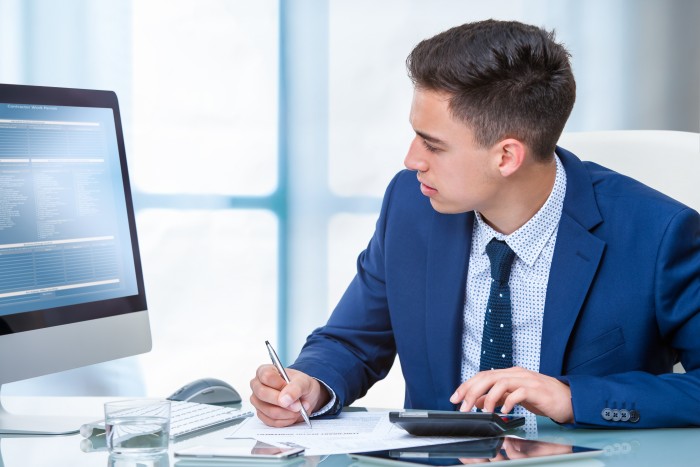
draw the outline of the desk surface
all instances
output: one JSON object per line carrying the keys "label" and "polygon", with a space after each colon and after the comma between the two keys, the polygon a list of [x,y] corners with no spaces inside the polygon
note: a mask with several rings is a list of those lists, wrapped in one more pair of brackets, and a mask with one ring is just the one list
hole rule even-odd
{"label": "desk surface", "polygon": [[[603,449],[606,453],[599,458],[561,463],[547,463],[548,466],[562,465],[571,466],[661,466],[668,465],[683,466],[700,465],[700,455],[695,449],[700,441],[700,428],[640,430],[575,430],[562,428],[547,419],[539,417],[537,439],[567,444],[574,444]],[[172,457],[173,444],[169,456],[150,463],[127,463],[110,459],[106,451],[85,452],[86,444],[80,435],[50,437],[0,437],[0,467],[47,467],[60,466],[83,467],[93,466],[124,467],[177,467],[177,462]],[[86,421],[93,421],[101,417],[104,398],[79,397],[51,398],[20,398],[9,397],[1,399],[8,410],[18,413],[26,413],[30,410],[35,413],[80,416],[84,416]],[[307,458],[305,466],[319,465],[323,467],[357,465],[347,455],[335,455],[323,459]],[[231,428],[225,427],[218,431],[174,443],[179,448],[188,445],[206,443],[207,439],[220,439],[222,433]]]}

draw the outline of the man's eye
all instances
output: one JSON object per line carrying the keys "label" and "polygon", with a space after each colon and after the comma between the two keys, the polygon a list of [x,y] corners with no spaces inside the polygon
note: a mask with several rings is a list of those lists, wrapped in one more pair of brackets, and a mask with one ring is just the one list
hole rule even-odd
{"label": "man's eye", "polygon": [[423,144],[426,149],[431,152],[438,152],[439,150],[439,149],[429,144],[427,141],[423,140]]}

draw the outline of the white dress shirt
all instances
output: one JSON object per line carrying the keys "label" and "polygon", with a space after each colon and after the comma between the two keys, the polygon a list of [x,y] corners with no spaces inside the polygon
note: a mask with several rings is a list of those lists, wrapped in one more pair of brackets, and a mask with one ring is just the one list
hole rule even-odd
{"label": "white dress shirt", "polygon": [[[555,154],[556,174],[553,189],[544,205],[527,223],[509,235],[500,234],[486,224],[477,211],[475,217],[469,261],[464,312],[463,351],[461,374],[463,383],[479,372],[482,335],[491,281],[489,259],[485,251],[486,246],[492,238],[505,241],[516,254],[509,280],[512,308],[513,340],[513,365],[536,371],[539,369],[543,316],[548,281],[566,189],[566,173],[559,159]],[[518,406],[515,413],[523,413],[524,409]]]}

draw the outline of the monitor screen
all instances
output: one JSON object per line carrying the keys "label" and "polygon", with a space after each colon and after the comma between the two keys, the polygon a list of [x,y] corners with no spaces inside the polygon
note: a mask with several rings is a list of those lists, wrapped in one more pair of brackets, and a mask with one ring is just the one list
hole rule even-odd
{"label": "monitor screen", "polygon": [[116,95],[112,92],[27,86],[0,85],[0,384],[150,351],[150,334],[122,131]]}

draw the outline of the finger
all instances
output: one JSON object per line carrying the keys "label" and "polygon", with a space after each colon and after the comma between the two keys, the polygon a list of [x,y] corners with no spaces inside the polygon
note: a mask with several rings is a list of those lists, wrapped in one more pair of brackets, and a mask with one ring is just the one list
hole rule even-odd
{"label": "finger", "polygon": [[[487,372],[482,372],[478,373],[473,377],[467,381],[459,385],[455,392],[451,395],[449,399],[451,403],[456,404],[463,402],[470,388],[478,381],[478,377],[493,372],[489,371]],[[502,369],[497,371],[503,371]]]}
{"label": "finger", "polygon": [[458,387],[450,398],[450,402],[454,404],[457,404],[463,400],[463,392],[462,387],[463,387],[465,383],[464,383]]}
{"label": "finger", "polygon": [[507,396],[503,402],[502,407],[502,413],[508,413],[518,404],[522,403],[528,399],[528,390],[522,387],[512,392]]}
{"label": "finger", "polygon": [[[513,390],[512,381],[516,378],[527,378],[531,371],[518,367],[505,369],[484,371],[477,374],[463,385],[463,389],[466,389],[464,395],[464,401],[461,410],[471,410],[474,406],[478,407],[477,401],[484,395],[489,394],[494,386],[498,383],[509,378],[511,382],[505,386],[505,390],[501,389],[497,390],[492,397],[493,400],[496,394],[501,394]],[[491,404],[487,404],[484,410],[491,411],[502,401],[496,400]],[[482,403],[486,404],[485,398]]]}
{"label": "finger", "polygon": [[277,370],[274,366],[269,364],[259,366],[256,372],[256,378],[263,384],[270,387],[280,390],[286,386],[286,382],[281,376]]}
{"label": "finger", "polygon": [[488,393],[489,390],[497,380],[498,376],[502,370],[492,370],[478,373],[468,381],[462,385],[463,394],[462,392],[463,401],[459,411],[470,411],[477,406],[476,403],[479,398]]}
{"label": "finger", "polygon": [[[249,383],[254,394],[260,399],[265,402],[287,408],[295,412],[299,412],[301,407],[298,401],[303,391],[300,387],[299,380],[303,380],[303,378],[299,378],[293,383],[288,384],[282,377],[274,366],[269,364],[260,366],[256,372],[256,377]],[[288,371],[293,372],[293,370]]]}
{"label": "finger", "polygon": [[[540,414],[535,408],[542,398],[549,398],[547,388],[543,387],[540,380],[541,376],[533,374],[526,374],[522,377],[504,378],[496,383],[487,396],[487,399],[491,397],[498,397],[499,401],[495,404],[502,404],[502,413],[508,413],[518,404],[522,405],[535,413]],[[488,406],[488,402],[484,403]]]}
{"label": "finger", "polygon": [[269,403],[259,399],[255,395],[251,395],[250,401],[257,410],[258,417],[266,424],[272,426],[289,426],[300,420],[300,413],[283,408],[278,405]]}
{"label": "finger", "polygon": [[512,378],[504,378],[495,382],[488,391],[483,401],[483,410],[486,412],[494,412],[496,408],[501,405],[509,393],[511,386],[513,383]]}
{"label": "finger", "polygon": [[295,418],[282,419],[274,418],[269,417],[268,415],[261,411],[257,411],[256,414],[261,421],[265,424],[272,427],[280,428],[290,426],[295,424],[299,422],[299,417]]}
{"label": "finger", "polygon": [[[467,393],[469,388],[474,384],[474,379],[476,375],[474,377],[467,381],[459,385],[453,394],[449,398],[450,402],[454,404],[458,404],[463,401]],[[478,376],[480,373],[477,373]]]}
{"label": "finger", "polygon": [[[468,385],[463,392],[461,390],[461,396],[462,402],[459,410],[463,412],[471,411],[476,406],[476,402],[479,397],[473,391]],[[473,387],[474,382],[471,380],[469,382]]]}
{"label": "finger", "polygon": [[[311,394],[313,386],[312,384],[313,379],[304,373],[289,369],[288,374],[290,381],[280,392],[279,399],[280,405],[295,411],[300,411],[302,399],[308,399],[314,396]],[[307,406],[310,405],[307,400]]]}
{"label": "finger", "polygon": [[301,407],[300,396],[295,396],[296,393],[300,393],[300,391],[295,388],[288,389],[292,385],[290,384],[281,391],[277,400],[280,406],[299,413]]}
{"label": "finger", "polygon": [[483,411],[484,405],[484,401],[486,397],[485,395],[478,397],[475,403],[475,407]]}
{"label": "finger", "polygon": [[[518,403],[528,410],[538,415],[546,415],[551,417],[550,418],[558,416],[556,410],[554,409],[556,396],[546,384],[546,377],[535,373],[526,373],[522,377],[508,378],[504,379],[495,384],[491,391],[496,395],[505,387],[505,392],[500,395],[500,401],[503,413],[509,413]],[[485,406],[490,407],[486,401]]]}
{"label": "finger", "polygon": [[255,378],[250,381],[250,387],[254,396],[260,400],[270,404],[279,405],[279,399],[280,391],[275,388],[262,383],[259,378]]}

